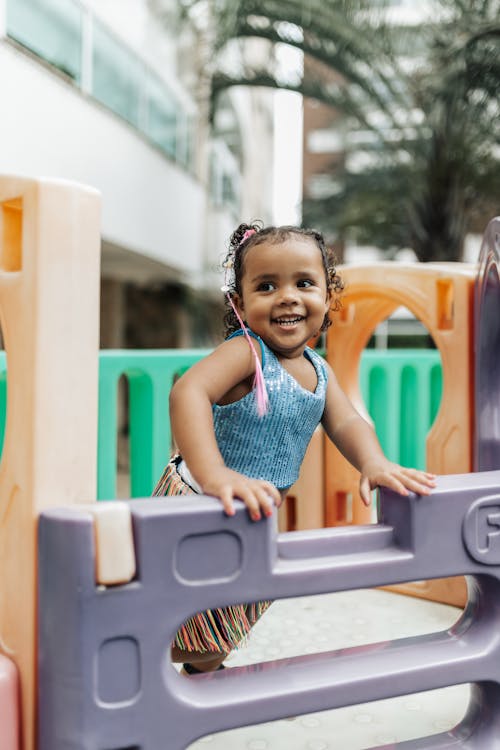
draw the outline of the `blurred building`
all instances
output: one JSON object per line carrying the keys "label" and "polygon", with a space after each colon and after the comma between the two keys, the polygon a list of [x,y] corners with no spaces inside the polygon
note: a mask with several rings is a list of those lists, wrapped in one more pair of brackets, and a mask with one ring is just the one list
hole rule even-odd
{"label": "blurred building", "polygon": [[[333,196],[341,190],[338,171],[360,172],[373,161],[374,131],[353,128],[352,118],[316,100],[305,98],[304,104],[303,147],[303,199],[319,199]],[[429,9],[427,0],[416,3],[412,0],[389,0],[381,9],[374,2],[374,7],[387,21],[395,26],[406,27],[418,26],[428,17]],[[340,257],[346,262],[371,262],[383,257],[381,251],[373,247],[360,247],[352,237],[329,237],[330,242],[334,243]],[[337,84],[340,76],[323,63],[305,58],[304,65],[310,77],[315,77]],[[411,50],[402,50],[399,59],[401,65],[414,66],[419,53],[418,47],[414,46]],[[413,251],[407,251],[405,261],[409,253],[415,259]]]}
{"label": "blurred building", "polygon": [[[271,219],[271,188],[257,184],[259,162],[268,159],[272,143],[272,100],[267,92],[237,90],[227,94],[215,132],[209,127],[207,95],[199,78],[205,64],[203,26],[187,25],[165,24],[153,2],[139,0],[0,0],[0,173],[63,178],[92,185],[102,193],[102,285],[101,344],[105,347],[162,347],[210,344],[220,339],[220,275],[217,270],[231,230],[243,218]],[[162,9],[169,5],[174,9],[175,0],[165,0]]]}
{"label": "blurred building", "polygon": [[[312,200],[333,196],[340,191],[339,172],[346,171],[361,172],[372,159],[373,131],[352,128],[352,119],[337,110],[311,98],[304,98],[303,107],[303,198]],[[434,345],[424,326],[405,308],[399,308],[375,329],[369,345],[377,348],[398,347],[426,347]],[[371,263],[384,259],[384,255],[379,248],[372,246],[360,246],[353,237],[341,237],[334,236],[326,238],[334,248],[339,260],[347,264]],[[430,13],[426,0],[416,4],[413,0],[390,0],[383,11],[387,20],[396,26],[411,26],[421,24]],[[325,81],[338,82],[338,75],[321,62],[305,59],[303,64],[309,73],[315,74]],[[407,66],[414,66],[419,53],[418,46],[401,52],[400,63]],[[412,262],[417,259],[413,251],[408,248],[397,253],[397,261]]]}

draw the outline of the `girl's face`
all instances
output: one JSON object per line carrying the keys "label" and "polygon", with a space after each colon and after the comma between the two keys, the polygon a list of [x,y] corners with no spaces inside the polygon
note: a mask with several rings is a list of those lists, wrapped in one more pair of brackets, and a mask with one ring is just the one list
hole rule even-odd
{"label": "girl's face", "polygon": [[290,358],[301,355],[308,341],[319,332],[330,303],[330,294],[327,288],[325,272],[320,251],[313,239],[292,234],[282,243],[264,242],[248,249],[243,260],[243,275],[241,281],[241,296],[236,294],[234,300],[240,314],[250,328],[263,339],[272,350],[283,357]]}

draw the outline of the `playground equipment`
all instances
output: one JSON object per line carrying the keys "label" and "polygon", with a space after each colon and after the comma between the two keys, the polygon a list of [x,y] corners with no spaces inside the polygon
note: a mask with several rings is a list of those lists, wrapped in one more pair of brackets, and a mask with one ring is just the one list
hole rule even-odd
{"label": "playground equipment", "polygon": [[112,499],[116,497],[118,383],[121,376],[126,375],[129,388],[130,479],[130,489],[132,498],[150,495],[168,459],[172,444],[170,422],[168,418],[168,397],[176,375],[180,374],[210,351],[195,350],[144,351],[104,351],[100,353],[99,376],[98,499]]}
{"label": "playground equipment", "polygon": [[475,433],[474,470],[479,472],[500,467],[500,319],[499,310],[500,288],[500,218],[490,222],[485,232],[479,258],[479,267],[477,283],[475,289]]}
{"label": "playground equipment", "polygon": [[[427,438],[427,470],[440,474],[467,472],[472,470],[473,358],[472,353],[473,291],[477,268],[460,264],[398,264],[382,263],[369,267],[355,267],[343,269],[346,286],[343,311],[338,324],[327,340],[327,355],[343,388],[361,413],[367,413],[360,395],[358,370],[360,355],[376,325],[400,305],[405,305],[429,330],[441,355],[443,376],[443,396],[439,412]],[[369,522],[369,511],[362,506],[358,491],[359,474],[329,441],[325,445],[326,511],[327,523],[345,522],[345,499],[352,496],[353,518],[354,523]],[[456,581],[443,581],[405,586],[404,592],[464,606],[467,597],[464,579]],[[400,393],[394,388],[392,394],[393,408],[399,411],[401,407]]]}
{"label": "playground equipment", "polygon": [[7,420],[0,475],[0,646],[3,653],[15,662],[20,675],[23,750],[35,748],[36,634],[36,519],[42,510],[50,506],[95,500],[96,467],[98,310],[99,306],[99,199],[96,191],[67,182],[4,177],[0,181],[0,315],[8,363],[8,399]]}
{"label": "playground equipment", "polygon": [[[0,477],[0,648],[0,699],[7,712],[0,723],[1,750],[156,750],[166,744],[173,750],[210,731],[302,712],[469,681],[475,684],[469,714],[455,731],[399,746],[412,749],[462,748],[472,750],[500,748],[500,728],[494,712],[500,694],[496,637],[500,615],[498,607],[500,472],[443,477],[431,498],[381,496],[381,525],[335,528],[275,537],[270,523],[251,524],[241,506],[234,519],[225,518],[216,502],[204,497],[77,506],[94,499],[96,480],[98,259],[99,253],[98,196],[91,190],[65,182],[11,178],[0,179],[0,311],[9,367],[8,414]],[[469,607],[452,631],[401,642],[376,644],[321,657],[305,657],[183,680],[168,663],[168,645],[177,626],[197,608],[269,596],[282,597],[464,573],[473,575]],[[36,677],[35,584],[38,559],[39,575],[39,681]],[[35,554],[35,522],[41,512],[39,558]],[[202,573],[197,562],[201,553],[206,561]],[[18,703],[16,674],[19,678],[22,703]],[[499,439],[498,421],[491,435]],[[35,711],[35,689],[38,684],[38,705]]]}
{"label": "playground equipment", "polygon": [[[121,379],[126,379],[128,387],[127,407],[129,448],[130,498],[149,496],[162,472],[169,453],[171,434],[168,413],[169,393],[174,380],[196,361],[209,354],[209,349],[128,350],[100,350],[99,355],[99,381],[97,499],[113,499],[117,497],[117,474],[119,463],[117,447],[119,385]],[[360,365],[361,393],[371,415],[384,450],[391,460],[418,468],[425,468],[425,438],[437,412],[441,399],[442,382],[440,357],[438,351],[425,349],[383,350],[370,349],[363,352]],[[308,494],[308,503],[298,504],[295,517],[284,531],[324,527],[323,492],[323,440],[319,434],[314,436],[311,460],[307,462],[309,473],[318,487],[318,500],[314,502]],[[0,351],[0,452],[3,444],[7,395],[7,365],[4,351]],[[401,392],[404,405],[399,413],[393,408],[390,390],[394,387],[394,381]],[[312,483],[304,478],[302,497]],[[408,421],[401,418],[403,413],[408,415]]]}
{"label": "playground equipment", "polygon": [[[380,351],[371,349],[361,352],[358,364],[359,386],[357,391],[358,409],[366,415],[370,414],[383,449],[389,459],[406,466],[424,469],[426,465],[425,446],[426,437],[438,411],[442,394],[442,373],[439,353],[435,350],[388,350]],[[328,465],[325,455],[328,442],[321,427],[316,430],[306,454],[298,480],[291,489],[286,504],[280,510],[280,530],[285,531],[303,530],[356,522],[371,522],[371,510],[362,506],[357,494],[357,474],[350,466],[343,462],[344,469],[335,480],[330,473],[329,496],[334,502],[326,503],[325,480]],[[345,485],[346,472],[351,479],[348,493]],[[342,456],[335,451],[339,463]]]}
{"label": "playground equipment", "polygon": [[[500,652],[497,634],[500,620],[500,471],[443,477],[431,497],[412,496],[406,501],[388,490],[381,493],[380,525],[350,526],[275,536],[272,523],[252,524],[241,502],[233,519],[223,516],[216,501],[209,498],[173,499],[129,502],[134,532],[137,578],[106,589],[95,578],[94,524],[89,514],[72,507],[43,512],[39,529],[40,672],[39,679],[39,750],[159,749],[184,750],[196,738],[225,729],[456,684],[473,683],[471,705],[462,722],[450,732],[396,745],[403,750],[494,750],[500,748]],[[243,597],[253,600],[329,592],[409,580],[417,576],[428,578],[444,575],[470,574],[470,605],[451,631],[236,668],[186,680],[169,665],[168,646],[181,623],[199,609],[232,604]]]}
{"label": "playground equipment", "polygon": [[[327,356],[341,385],[360,412],[368,416],[359,390],[359,368],[360,356],[376,326],[399,306],[404,305],[427,327],[441,355],[443,376],[443,396],[440,409],[427,439],[427,470],[442,474],[466,472],[472,469],[472,384],[473,362],[472,349],[473,289],[476,273],[475,266],[462,264],[414,264],[381,263],[371,266],[347,267],[341,269],[346,286],[340,320],[328,331]],[[326,525],[346,522],[345,509],[347,496],[353,498],[353,523],[369,522],[369,512],[363,506],[358,493],[358,474],[329,441],[325,448],[326,501]],[[401,415],[400,391],[395,388],[391,394],[392,408]]]}
{"label": "playground equipment", "polygon": [[[64,509],[45,512],[41,518],[39,554],[41,618],[40,631],[40,750],[58,750],[68,746],[95,749],[103,746],[152,750],[168,740],[171,750],[181,750],[197,737],[223,729],[282,717],[294,712],[308,712],[453,684],[473,682],[471,705],[462,722],[450,732],[398,745],[409,750],[456,748],[475,750],[500,747],[500,727],[495,711],[500,695],[497,642],[500,545],[497,528],[500,515],[500,471],[441,477],[436,491],[428,498],[411,497],[407,502],[389,492],[381,492],[381,523],[376,526],[335,528],[274,537],[271,525],[252,525],[241,506],[233,523],[223,516],[214,501],[198,497],[191,499],[191,515],[183,498],[129,504],[134,531],[137,578],[124,577],[122,585],[104,590],[94,578],[96,558],[92,520],[84,511]],[[275,598],[424,578],[465,573],[471,576],[469,606],[450,632],[313,656],[306,656],[184,680],[170,668],[164,655],[175,630],[196,609],[232,603],[241,599]],[[70,627],[54,626],[54,617],[44,613],[65,612]],[[56,573],[64,559],[68,578],[58,578]],[[196,561],[201,558],[208,562],[202,573]],[[64,689],[70,679],[73,690]]]}

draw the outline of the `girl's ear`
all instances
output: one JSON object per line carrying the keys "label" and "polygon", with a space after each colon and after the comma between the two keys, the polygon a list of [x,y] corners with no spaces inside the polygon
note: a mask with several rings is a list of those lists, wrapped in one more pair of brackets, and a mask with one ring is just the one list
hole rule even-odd
{"label": "girl's ear", "polygon": [[327,288],[326,296],[326,300],[325,301],[327,305],[327,308],[328,310],[332,301],[332,290],[329,288]]}
{"label": "girl's ear", "polygon": [[243,301],[241,297],[237,294],[235,293],[232,297],[233,302],[235,305],[237,309],[239,314],[243,317],[244,315],[244,310]]}

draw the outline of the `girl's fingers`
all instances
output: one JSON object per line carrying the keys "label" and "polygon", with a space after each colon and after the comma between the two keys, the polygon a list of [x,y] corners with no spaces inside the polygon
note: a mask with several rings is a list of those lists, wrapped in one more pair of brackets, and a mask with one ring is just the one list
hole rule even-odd
{"label": "girl's fingers", "polygon": [[423,473],[416,470],[400,469],[399,471],[385,475],[379,483],[392,489],[402,495],[407,496],[409,491],[413,491],[417,494],[424,495],[429,495],[432,489],[435,485],[435,480],[424,478]]}
{"label": "girl's fingers", "polygon": [[261,513],[259,501],[253,492],[248,489],[243,499],[252,520],[257,521],[261,519]]}
{"label": "girl's fingers", "polygon": [[403,482],[398,479],[393,475],[389,475],[386,480],[380,483],[381,484],[388,487],[396,492],[401,495],[406,496],[409,494],[408,489],[404,482]]}
{"label": "girl's fingers", "polygon": [[258,480],[248,480],[223,486],[216,494],[219,498],[227,515],[233,516],[235,512],[233,499],[238,498],[245,504],[252,520],[257,521],[261,519],[262,515],[272,516],[274,503],[279,504],[281,497],[279,492],[272,484]]}
{"label": "girl's fingers", "polygon": [[420,494],[424,494],[428,495],[436,485],[435,479],[425,473],[414,470],[406,470],[402,472],[403,476],[403,481],[406,487]]}
{"label": "girl's fingers", "polygon": [[271,506],[276,505],[276,507],[280,507],[282,500],[281,494],[275,486],[268,482],[264,482],[263,485],[264,490],[269,501]]}
{"label": "girl's fingers", "polygon": [[410,469],[393,464],[377,472],[373,470],[363,477],[360,483],[360,494],[365,505],[369,505],[370,495],[370,490],[377,486],[383,486],[393,490],[403,496],[407,496],[410,491],[420,495],[429,495],[436,484],[436,475],[429,472],[425,472],[415,469]]}
{"label": "girl's fingers", "polygon": [[231,487],[221,489],[223,490],[220,493],[220,500],[223,506],[225,513],[230,516],[234,516],[235,512],[233,501],[233,493]]}
{"label": "girl's fingers", "polygon": [[263,512],[266,517],[272,516],[273,512],[274,503],[274,499],[267,488],[261,488],[259,495],[260,504]]}
{"label": "girl's fingers", "polygon": [[371,490],[369,480],[366,478],[360,482],[360,495],[363,502],[366,507],[370,506],[371,502]]}
{"label": "girl's fingers", "polygon": [[258,492],[254,487],[248,486],[244,486],[235,490],[235,495],[243,501],[248,510],[250,516],[252,520],[257,521],[261,519],[261,503]]}
{"label": "girl's fingers", "polygon": [[415,481],[422,484],[432,487],[436,485],[436,475],[430,473],[417,470],[413,469],[402,469],[402,474]]}

